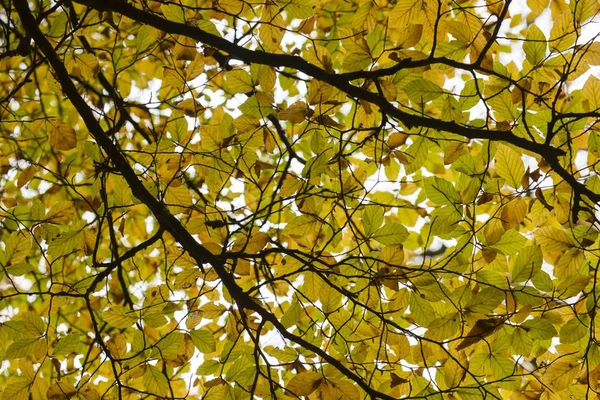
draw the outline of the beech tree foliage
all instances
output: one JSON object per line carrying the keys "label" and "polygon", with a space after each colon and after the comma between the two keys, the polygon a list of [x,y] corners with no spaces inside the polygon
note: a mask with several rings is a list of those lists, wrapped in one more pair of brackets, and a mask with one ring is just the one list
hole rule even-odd
{"label": "beech tree foliage", "polygon": [[600,78],[599,2],[595,0],[235,0],[0,0],[0,360],[0,399],[304,399],[341,400],[417,398],[446,399],[582,399],[598,397],[600,370],[597,279],[600,262],[597,209],[600,198]]}

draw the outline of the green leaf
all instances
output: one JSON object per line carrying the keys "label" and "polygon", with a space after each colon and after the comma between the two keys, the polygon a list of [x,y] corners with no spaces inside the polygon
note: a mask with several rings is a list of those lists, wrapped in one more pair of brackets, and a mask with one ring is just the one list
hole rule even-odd
{"label": "green leaf", "polygon": [[77,352],[80,342],[80,334],[70,334],[61,338],[54,347],[52,351],[51,355],[55,357],[58,356],[66,355],[70,353]]}
{"label": "green leaf", "polygon": [[569,320],[566,324],[562,326],[559,337],[561,343],[574,343],[588,335],[590,331],[588,326],[584,323],[589,321],[586,320],[581,320],[578,318],[574,318]]}
{"label": "green leaf", "polygon": [[365,235],[369,236],[373,233],[380,228],[384,220],[384,210],[380,206],[372,205],[367,205],[363,210],[362,215],[363,225],[365,229]]}
{"label": "green leaf", "polygon": [[17,359],[25,357],[31,355],[38,341],[46,339],[35,337],[31,337],[17,340],[10,345],[6,351],[4,355],[4,359],[10,360],[11,359]]}
{"label": "green leaf", "polygon": [[390,222],[386,223],[373,234],[371,238],[385,245],[401,244],[408,238],[409,234],[408,230],[401,224],[396,222]]}
{"label": "green leaf", "polygon": [[290,306],[286,311],[281,319],[281,323],[287,328],[289,328],[297,323],[300,319],[302,312],[302,307],[298,301],[294,300]]}
{"label": "green leaf", "polygon": [[169,358],[173,357],[177,355],[184,344],[184,334],[181,332],[171,332],[162,338],[157,344],[158,355],[162,358]]}
{"label": "green leaf", "polygon": [[53,260],[58,258],[69,254],[81,246],[83,237],[83,232],[81,228],[76,228],[61,234],[50,242],[48,248],[48,256]]}
{"label": "green leaf", "polygon": [[428,80],[420,79],[415,79],[402,88],[410,100],[416,103],[425,103],[433,100],[437,98],[446,92],[446,91],[433,82]]}
{"label": "green leaf", "polygon": [[525,330],[532,338],[540,340],[546,340],[551,339],[557,335],[557,332],[553,324],[547,320],[538,318],[534,318],[526,321],[521,324],[521,328],[525,329]]}
{"label": "green leaf", "polygon": [[148,48],[157,43],[156,38],[153,34],[152,28],[148,25],[142,25],[138,31],[136,36],[134,40],[134,46],[138,54],[145,52]]}
{"label": "green leaf", "polygon": [[196,372],[197,375],[205,376],[208,375],[213,375],[218,371],[221,366],[221,363],[217,360],[205,360],[199,367]]}
{"label": "green leaf", "polygon": [[512,282],[516,283],[529,280],[536,276],[541,269],[543,260],[539,246],[526,246],[518,253],[511,271],[512,278]]}
{"label": "green leaf", "polygon": [[318,232],[319,222],[313,217],[309,215],[301,215],[295,217],[287,223],[286,227],[284,228],[283,233],[292,237],[300,238],[305,237],[311,233]]}
{"label": "green leaf", "polygon": [[545,292],[550,293],[554,291],[554,285],[552,279],[549,274],[542,270],[541,270],[531,280],[534,286],[538,289]]}
{"label": "green leaf", "polygon": [[437,316],[430,302],[425,299],[421,298],[421,296],[415,293],[411,293],[409,300],[411,315],[417,324],[421,326],[426,328],[435,320]]}
{"label": "green leaf", "polygon": [[487,246],[490,248],[498,251],[505,255],[509,256],[515,254],[522,249],[527,239],[517,231],[514,229],[505,232],[497,243],[491,246]]}
{"label": "green leaf", "polygon": [[19,263],[14,265],[10,265],[6,267],[6,273],[10,275],[17,276],[21,276],[27,273],[32,272],[37,270],[38,269],[34,266],[28,263]]}
{"label": "green leaf", "polygon": [[200,352],[205,353],[211,353],[216,351],[216,341],[213,334],[209,331],[205,329],[199,329],[197,330],[193,330],[189,332],[193,342],[195,346]]}
{"label": "green leaf", "polygon": [[431,233],[434,235],[439,236],[447,234],[454,231],[458,227],[458,223],[462,220],[462,214],[457,209],[457,205],[448,205],[434,210],[430,215],[431,225]]}
{"label": "green leaf", "polygon": [[163,373],[156,367],[150,364],[146,364],[144,374],[142,378],[142,381],[145,387],[148,392],[160,396],[165,396],[169,394],[169,383],[167,379]]}
{"label": "green leaf", "polygon": [[275,112],[272,105],[264,96],[259,99],[257,96],[260,94],[258,93],[253,96],[249,97],[238,109],[245,115],[258,118],[265,118],[269,116]]}
{"label": "green leaf", "polygon": [[129,310],[122,306],[114,306],[106,311],[102,312],[102,318],[110,325],[116,328],[121,329],[129,328],[138,321],[138,313]]}
{"label": "green leaf", "polygon": [[513,336],[512,347],[515,353],[529,359],[532,350],[533,340],[528,334],[526,330],[519,327],[516,327],[513,332]]}
{"label": "green leaf", "polygon": [[489,365],[492,372],[495,378],[499,380],[510,376],[514,374],[516,370],[515,362],[509,358],[493,354],[489,359]]}
{"label": "green leaf", "polygon": [[493,312],[495,308],[499,306],[505,299],[504,294],[502,291],[492,287],[483,289],[473,296],[469,302],[465,306],[465,308],[472,312],[485,314]]}
{"label": "green leaf", "polygon": [[425,186],[425,191],[429,200],[440,205],[452,205],[460,202],[460,196],[452,184],[447,180],[437,177],[429,177],[424,180]]}
{"label": "green leaf", "polygon": [[525,53],[526,58],[533,66],[537,65],[543,61],[546,55],[547,47],[547,41],[545,35],[535,24],[531,24],[528,30],[525,41],[523,45],[523,50]]}

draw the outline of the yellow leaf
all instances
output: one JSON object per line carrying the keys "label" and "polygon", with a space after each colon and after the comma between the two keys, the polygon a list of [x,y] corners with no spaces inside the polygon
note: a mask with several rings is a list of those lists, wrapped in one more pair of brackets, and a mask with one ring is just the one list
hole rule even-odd
{"label": "yellow leaf", "polygon": [[[214,352],[216,349],[216,341],[214,336],[209,330],[205,329],[199,329],[197,330],[191,330],[189,333],[194,344],[197,349],[201,352],[206,354]],[[203,315],[204,318],[207,318],[206,315]]]}
{"label": "yellow leaf", "polygon": [[[197,51],[196,44],[195,40],[185,36],[177,35],[176,38],[176,44],[172,50],[173,56],[178,60],[183,60],[192,61],[199,55]],[[200,56],[202,61],[199,67],[200,71],[191,71],[191,64],[185,71],[187,80],[190,80],[199,75],[203,70],[204,63],[202,54]]]}
{"label": "yellow leaf", "polygon": [[127,351],[127,342],[125,338],[122,333],[116,331],[112,336],[106,343],[106,347],[107,347],[112,357],[116,359],[121,359],[125,358]]}
{"label": "yellow leaf", "polygon": [[3,355],[6,360],[23,358],[28,356],[32,354],[34,350],[40,341],[45,343],[45,339],[36,337],[26,337],[28,338],[19,339],[10,344]]}
{"label": "yellow leaf", "polygon": [[599,4],[597,0],[580,0],[569,2],[569,6],[574,15],[576,21],[581,24],[585,22],[594,16],[598,11]]}
{"label": "yellow leaf", "polygon": [[86,400],[101,400],[101,397],[97,389],[95,388],[91,385],[85,385],[84,387],[79,390],[78,395]]}
{"label": "yellow leaf", "polygon": [[73,202],[69,201],[59,201],[61,202],[54,203],[49,211],[46,215],[46,221],[54,223],[64,223],[70,221],[75,211],[75,207]]}
{"label": "yellow leaf", "polygon": [[80,249],[83,245],[83,232],[82,227],[73,227],[75,228],[63,233],[56,237],[49,243],[47,252],[50,259],[54,260],[62,256],[66,256],[75,250]]}
{"label": "yellow leaf", "polygon": [[334,393],[334,398],[338,399],[349,400],[359,400],[361,397],[357,386],[348,380],[338,379],[333,378],[327,380],[330,387]]}
{"label": "yellow leaf", "polygon": [[307,97],[308,103],[312,105],[317,104],[324,103],[332,95],[333,91],[333,87],[325,82],[320,81],[316,79],[312,79],[309,85],[308,93]]}
{"label": "yellow leaf", "polygon": [[21,188],[27,184],[35,175],[36,171],[36,167],[34,165],[30,165],[22,171],[17,180],[17,188]]}
{"label": "yellow leaf", "polygon": [[261,23],[259,29],[259,36],[264,47],[269,51],[274,52],[280,48],[280,44],[284,34],[282,27],[286,25],[281,13],[280,7],[274,3],[268,3],[264,5],[261,17]]}
{"label": "yellow leaf", "polygon": [[166,19],[172,21],[181,23],[185,23],[185,17],[184,12],[182,7],[175,4],[163,4],[160,9]]}
{"label": "yellow leaf", "polygon": [[190,210],[193,203],[191,194],[189,189],[185,185],[175,186],[177,187],[170,186],[168,189],[165,198],[165,202],[173,213],[184,213]]}
{"label": "yellow leaf", "polygon": [[260,84],[262,92],[268,92],[274,88],[276,81],[277,77],[275,69],[273,67],[264,65],[260,65],[258,68],[258,83]]}
{"label": "yellow leaf", "polygon": [[549,44],[551,51],[557,51],[562,52],[567,50],[575,43],[577,36],[577,31],[573,25],[573,15],[569,12],[565,12],[553,20],[553,25],[551,30]]}
{"label": "yellow leaf", "polygon": [[266,245],[268,241],[269,237],[266,233],[262,232],[256,232],[248,240],[246,248],[246,252],[251,254],[255,254],[262,250]]}
{"label": "yellow leaf", "polygon": [[228,310],[224,305],[210,302],[205,304],[200,307],[198,311],[202,313],[202,317],[208,319],[215,319],[219,317]]}
{"label": "yellow leaf", "polygon": [[[195,55],[192,60],[192,61],[185,69],[185,77],[186,81],[190,81],[196,78],[201,75],[204,71],[205,62],[204,55],[200,53],[197,53],[195,47],[194,48]],[[194,44],[195,46],[195,41]]]}
{"label": "yellow leaf", "polygon": [[420,41],[423,31],[423,24],[416,24],[412,23],[405,28],[399,29],[398,36],[394,38],[395,45],[395,49],[406,49],[410,48],[414,46]]}
{"label": "yellow leaf", "polygon": [[197,117],[205,111],[205,107],[204,107],[196,100],[192,98],[188,98],[180,102],[176,105],[177,109],[178,109],[184,112],[186,116],[191,117]]}
{"label": "yellow leaf", "polygon": [[22,376],[18,376],[9,381],[7,385],[0,394],[2,395],[2,400],[28,400],[30,393],[30,387],[32,383],[30,379]]}
{"label": "yellow leaf", "polygon": [[67,382],[56,382],[49,387],[46,394],[49,400],[60,400],[69,399],[77,393],[77,389],[71,384]]}
{"label": "yellow leaf", "polygon": [[575,239],[568,234],[567,232],[551,226],[545,226],[534,231],[534,236],[536,241],[542,248],[546,250],[563,252],[568,250],[573,247],[579,247]]}
{"label": "yellow leaf", "polygon": [[298,397],[303,396],[308,396],[318,389],[323,382],[323,377],[319,374],[315,372],[311,371],[305,371],[296,375],[290,380],[286,386],[286,390],[292,394]]}
{"label": "yellow leaf", "polygon": [[587,44],[580,50],[583,54],[583,59],[590,65],[595,66],[600,65],[600,42],[594,41],[593,43]]}
{"label": "yellow leaf", "polygon": [[111,175],[110,180],[113,185],[112,202],[114,207],[125,206],[131,206],[133,199],[133,195],[129,186],[126,180],[119,176],[115,175]]}
{"label": "yellow leaf", "polygon": [[318,231],[319,223],[315,218],[309,215],[302,215],[295,217],[289,221],[284,229],[285,234],[295,238],[300,238],[305,237],[311,233]]}
{"label": "yellow leaf", "polygon": [[534,18],[542,13],[547,7],[549,3],[549,0],[527,0],[527,4],[531,11],[532,16],[528,16],[528,19],[531,20],[530,18]]}
{"label": "yellow leaf", "polygon": [[138,315],[122,306],[115,306],[110,309],[102,313],[102,318],[110,325],[116,328],[120,329],[124,329],[129,328],[138,321]]}
{"label": "yellow leaf", "polygon": [[150,364],[146,364],[144,374],[142,380],[145,387],[147,391],[153,394],[160,396],[166,396],[169,392],[169,383],[165,375],[156,367]]}
{"label": "yellow leaf", "polygon": [[279,120],[285,120],[289,121],[293,123],[301,123],[306,117],[308,113],[308,108],[307,104],[301,101],[298,101],[289,106],[286,110],[279,112]]}
{"label": "yellow leaf", "polygon": [[311,301],[318,301],[324,283],[320,277],[316,273],[312,272],[307,272],[304,276],[304,281],[301,292]]}
{"label": "yellow leaf", "polygon": [[419,14],[422,2],[422,0],[407,0],[405,1],[399,1],[396,5],[392,10],[389,16],[389,20],[391,24],[392,24],[400,29],[404,29],[407,26],[419,22]]}
{"label": "yellow leaf", "polygon": [[241,14],[243,10],[245,5],[244,1],[240,0],[220,0],[217,4],[218,7],[223,10],[231,14],[232,15],[239,15]]}
{"label": "yellow leaf", "polygon": [[504,178],[509,185],[516,189],[520,188],[522,178],[525,172],[524,164],[520,154],[503,144],[499,144],[495,156],[495,164],[496,172],[500,177]]}
{"label": "yellow leaf", "polygon": [[69,125],[61,121],[54,118],[50,118],[52,119],[48,119],[48,128],[49,142],[52,147],[61,150],[66,151],[75,148],[77,144],[77,140],[75,130]]}
{"label": "yellow leaf", "polygon": [[[319,295],[319,299],[321,302],[321,309],[323,313],[327,315],[332,313],[338,310],[341,306],[342,296],[339,290],[332,287],[328,284],[324,283],[320,291]],[[334,283],[335,286],[335,280]]]}
{"label": "yellow leaf", "polygon": [[550,386],[556,391],[565,390],[579,374],[582,368],[582,366],[578,357],[574,355],[569,355],[564,357],[563,357],[556,360],[551,363],[543,377],[544,382]]}
{"label": "yellow leaf", "polygon": [[185,269],[177,274],[174,283],[174,288],[177,290],[184,290],[192,288],[196,283],[197,279],[202,275],[200,270],[197,268],[188,268],[190,269]]}
{"label": "yellow leaf", "polygon": [[254,87],[250,74],[244,70],[240,69],[233,69],[235,70],[228,71],[225,76],[226,78],[226,85],[227,89],[233,93],[245,93],[253,91]]}
{"label": "yellow leaf", "polygon": [[504,230],[508,230],[523,222],[528,210],[528,205],[526,200],[522,197],[516,197],[503,207],[501,215],[502,225]]}
{"label": "yellow leaf", "polygon": [[316,45],[314,46],[310,46],[305,50],[303,52],[303,58],[309,62],[318,66],[329,72],[333,71],[332,61],[332,57],[328,49],[322,46]]}
{"label": "yellow leaf", "polygon": [[74,59],[82,74],[84,79],[88,80],[92,80],[98,75],[99,67],[98,59],[95,55],[88,53],[78,55],[74,55]]}
{"label": "yellow leaf", "polygon": [[168,87],[172,87],[176,90],[180,92],[184,87],[185,81],[184,77],[176,70],[172,68],[166,67],[163,70],[163,80],[164,86]]}
{"label": "yellow leaf", "polygon": [[10,234],[9,238],[5,241],[5,265],[14,265],[23,262],[29,254],[31,247],[31,238],[30,234],[26,231],[17,231]]}
{"label": "yellow leaf", "polygon": [[583,84],[582,93],[583,97],[588,101],[590,111],[594,111],[600,108],[600,80],[593,75],[590,76],[584,85]]}

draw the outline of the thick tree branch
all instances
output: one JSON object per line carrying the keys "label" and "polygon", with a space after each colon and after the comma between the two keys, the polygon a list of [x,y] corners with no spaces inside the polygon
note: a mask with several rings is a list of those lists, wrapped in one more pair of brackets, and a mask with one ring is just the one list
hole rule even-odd
{"label": "thick tree branch", "polygon": [[168,33],[186,36],[228,53],[231,57],[249,63],[268,65],[274,67],[286,67],[295,69],[317,79],[330,84],[352,97],[364,100],[376,105],[385,113],[397,119],[408,127],[425,127],[457,134],[470,139],[485,139],[505,141],[527,150],[543,155],[557,155],[564,154],[561,150],[550,148],[541,144],[532,142],[506,131],[494,131],[469,127],[446,121],[411,114],[400,110],[378,94],[353,85],[341,75],[326,71],[308,62],[297,56],[269,53],[259,50],[250,50],[190,25],[174,22],[139,9],[129,4],[121,4],[112,2],[90,1],[80,1],[79,2],[98,10],[112,11],[117,12],[141,23],[149,25]]}
{"label": "thick tree branch", "polygon": [[[422,127],[457,134],[469,139],[483,139],[506,142],[528,151],[538,154],[552,166],[556,173],[568,183],[578,195],[585,195],[594,202],[600,202],[600,195],[595,193],[576,180],[566,169],[561,166],[558,157],[563,156],[566,152],[546,144],[534,142],[518,136],[508,131],[501,131],[475,128],[437,119],[411,114],[401,110],[378,94],[353,85],[349,82],[348,75],[329,72],[310,63],[297,56],[269,53],[258,50],[250,50],[190,25],[174,22],[137,8],[132,5],[113,1],[81,0],[75,1],[101,11],[112,11],[117,12],[141,23],[149,25],[168,33],[186,36],[227,53],[231,57],[249,64],[253,63],[278,67],[286,67],[298,70],[314,78],[330,84],[352,97],[367,101],[379,107],[381,112],[395,118],[408,127]],[[393,68],[412,67],[419,63],[409,60]],[[424,60],[420,63],[427,62],[429,66],[432,60]],[[469,64],[464,64],[465,68],[474,68]],[[508,9],[504,8],[503,13]]]}

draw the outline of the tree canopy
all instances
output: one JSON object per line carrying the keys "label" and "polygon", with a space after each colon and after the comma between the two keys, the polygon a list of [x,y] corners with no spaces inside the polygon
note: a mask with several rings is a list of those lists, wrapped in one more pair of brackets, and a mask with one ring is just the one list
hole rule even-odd
{"label": "tree canopy", "polygon": [[600,259],[597,208],[600,197],[600,81],[596,76],[600,59],[598,0],[377,0],[0,0],[0,359],[0,399],[264,399],[301,398],[328,400],[421,398],[442,399],[581,399],[597,397],[600,371],[597,276]]}

